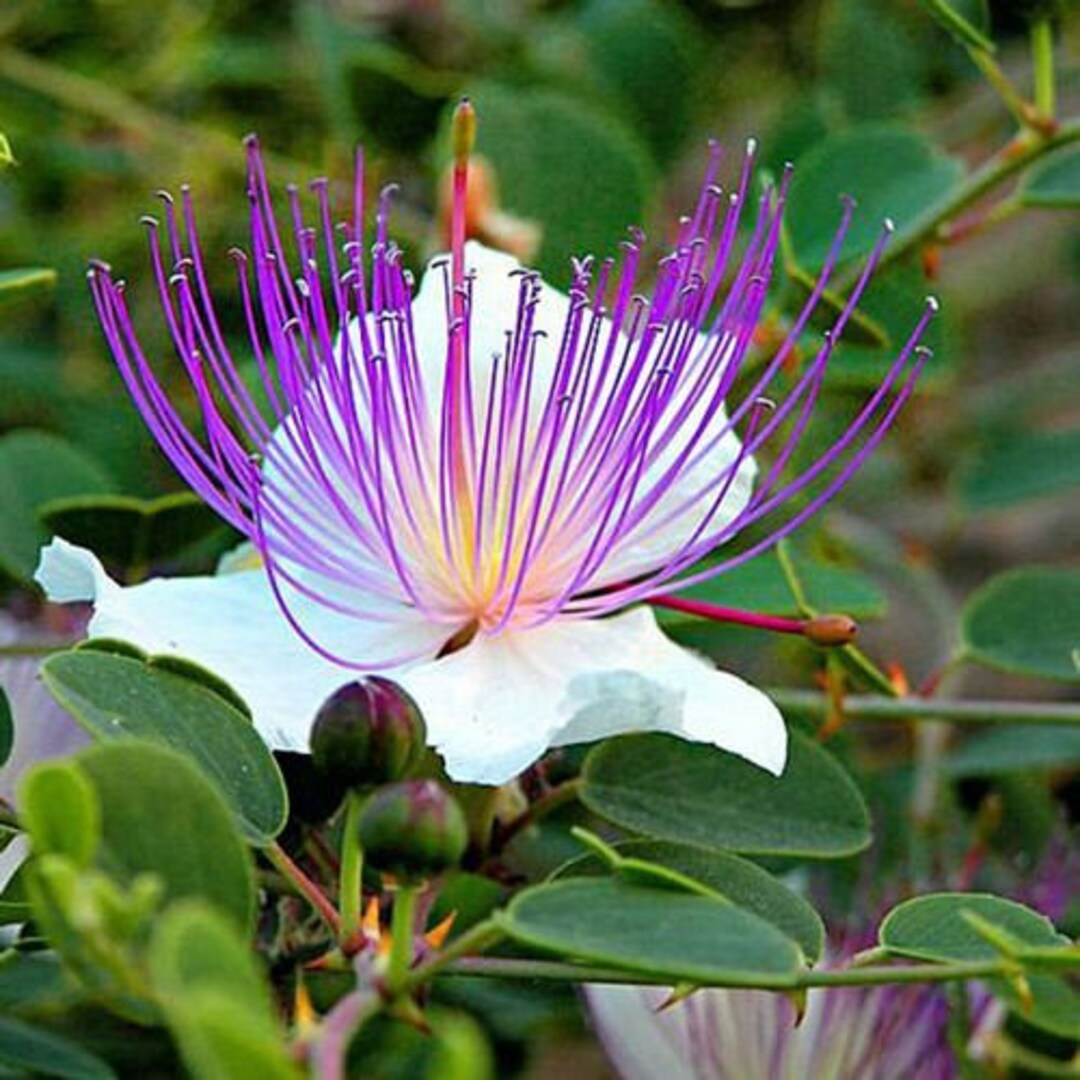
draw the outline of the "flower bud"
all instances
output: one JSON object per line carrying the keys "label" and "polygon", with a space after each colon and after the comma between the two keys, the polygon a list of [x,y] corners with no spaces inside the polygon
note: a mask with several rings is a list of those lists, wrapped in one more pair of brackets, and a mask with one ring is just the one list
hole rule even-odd
{"label": "flower bud", "polygon": [[316,716],[309,739],[313,763],[318,772],[335,782],[354,788],[371,787],[402,779],[416,766],[424,751],[426,732],[424,722],[416,703],[400,686],[377,675],[343,685],[323,703]]}
{"label": "flower bud", "polygon": [[361,815],[359,833],[366,860],[377,869],[391,873],[406,883],[433,876],[458,864],[467,846],[468,832],[464,815],[455,800],[434,780],[412,780],[387,786],[375,793]]}

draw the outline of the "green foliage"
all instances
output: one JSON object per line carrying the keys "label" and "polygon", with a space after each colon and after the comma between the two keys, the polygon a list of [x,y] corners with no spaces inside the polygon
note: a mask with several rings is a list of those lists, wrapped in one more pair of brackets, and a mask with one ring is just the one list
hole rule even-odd
{"label": "green foliage", "polygon": [[265,975],[258,970],[245,938],[211,906],[196,900],[174,905],[157,924],[150,947],[150,972],[167,1023],[193,1076],[210,1080],[225,1080],[255,1073],[270,1080],[285,1080],[301,1075],[284,1050]]}
{"label": "green foliage", "polygon": [[898,230],[891,244],[899,244],[921,215],[955,189],[964,172],[959,162],[938,152],[929,142],[903,127],[868,125],[825,139],[799,161],[791,189],[789,214],[785,218],[795,254],[802,266],[817,268],[822,264],[832,242],[840,217],[837,178],[841,178],[843,193],[857,200],[858,205],[843,250],[847,258],[867,255],[881,235],[883,221],[890,218]]}
{"label": "green foliage", "polygon": [[248,841],[261,846],[270,842],[284,826],[287,814],[287,796],[278,767],[247,716],[238,710],[234,691],[223,697],[216,676],[208,684],[201,670],[186,664],[180,670],[172,659],[118,655],[85,648],[52,656],[43,665],[43,678],[57,698],[97,740],[135,737],[159,743],[183,754],[218,786]]}
{"label": "green foliage", "polygon": [[103,1061],[88,1052],[70,1039],[31,1025],[11,1017],[0,1016],[0,1064],[7,1075],[27,1075],[62,1078],[66,1080],[113,1080],[117,1074]]}
{"label": "green foliage", "polygon": [[[626,861],[674,871],[691,892],[726,900],[764,919],[798,944],[809,963],[820,959],[824,944],[824,927],[820,917],[809,903],[756,864],[732,854],[695,845],[664,841],[632,840],[617,845],[612,849],[624,861],[618,868],[621,875],[627,877]],[[604,874],[609,869],[607,863],[594,854],[571,861],[559,871],[558,877]],[[651,883],[660,884],[655,877]]]}
{"label": "green foliage", "polygon": [[163,884],[165,901],[196,896],[218,907],[241,927],[249,927],[254,909],[254,884],[251,860],[233,823],[233,815],[219,791],[185,755],[144,740],[119,739],[89,747],[74,758],[75,765],[92,783],[101,808],[102,838],[97,863],[122,881],[133,882],[142,875],[153,875]]}
{"label": "green foliage", "polygon": [[148,500],[119,495],[79,496],[53,500],[39,507],[39,519],[50,532],[95,552],[107,565],[139,570],[175,558],[195,543],[222,529],[221,519],[192,493],[177,493]]}
{"label": "green foliage", "polygon": [[651,837],[755,854],[781,854],[830,859],[855,853],[868,845],[871,838],[868,811],[856,786],[830,754],[799,733],[791,731],[788,763],[779,779],[731,754],[661,735],[632,735],[609,740],[589,752],[583,771],[582,801],[594,812],[623,827]]}
{"label": "green foliage", "polygon": [[1021,189],[1020,196],[1021,203],[1026,206],[1053,209],[1074,208],[1080,204],[1080,153],[1073,151],[1062,151],[1030,170]]}
{"label": "green foliage", "polygon": [[727,902],[656,887],[644,887],[613,880],[585,878],[555,882],[518,893],[499,923],[516,940],[528,946],[644,974],[657,981],[745,983],[782,987],[791,983],[800,965],[799,949],[767,921]]}
{"label": "green foliage", "polygon": [[957,777],[989,775],[1025,770],[1069,769],[1080,765],[1080,729],[1060,725],[1030,726],[1020,727],[1003,726],[980,734],[966,741],[943,761],[943,768],[950,774]]}
{"label": "green foliage", "polygon": [[[569,279],[571,255],[613,253],[629,226],[639,224],[644,218],[651,178],[647,154],[615,118],[578,99],[554,90],[518,89],[486,81],[468,87],[468,94],[484,122],[478,127],[477,150],[495,166],[505,208],[515,214],[541,223],[543,239],[535,264],[547,280],[564,285]],[[559,161],[559,169],[549,169],[545,163]]]}
{"label": "green foliage", "polygon": [[965,469],[958,474],[956,490],[961,505],[970,512],[1002,510],[1032,499],[1065,494],[1080,488],[1080,430],[1024,433],[997,439]]}
{"label": "green foliage", "polygon": [[112,482],[100,467],[76,446],[61,438],[44,432],[25,430],[10,433],[0,438],[0,490],[3,494],[4,511],[0,518],[0,570],[20,581],[28,582],[37,562],[39,549],[50,538],[37,519],[37,510],[50,500],[71,495],[102,494],[110,490]]}
{"label": "green foliage", "polygon": [[[802,614],[775,552],[770,551],[712,579],[679,591],[679,597],[779,616],[795,616]],[[807,583],[808,599],[815,609],[824,612],[838,611],[860,618],[880,617],[885,612],[885,598],[872,579],[858,570],[808,555],[795,555],[794,562],[800,578]],[[659,609],[657,613],[661,626],[674,627],[694,618],[682,612]]]}
{"label": "green foliage", "polygon": [[[880,926],[881,945],[899,955],[940,962],[988,961],[1002,956],[1019,960],[1030,954],[1046,965],[1060,959],[1063,965],[1076,962],[1076,946],[1055,931],[1050,921],[1025,907],[999,897],[977,894],[953,893],[919,897],[895,908]],[[994,992],[1029,1023],[1065,1038],[1080,1037],[1080,996],[1065,980],[1053,975],[1030,971],[1012,977],[988,982]]]}
{"label": "green foliage", "polygon": [[94,786],[84,772],[75,765],[67,763],[43,763],[27,774],[20,787],[19,800],[22,823],[33,839],[36,850],[64,855],[78,868],[90,867],[102,838],[101,808]]}
{"label": "green foliage", "polygon": [[1080,572],[1047,568],[1024,568],[1005,573],[989,581],[971,597],[963,611],[961,622],[966,654],[978,662],[1007,671],[1071,682],[1080,682],[1080,666],[1076,629],[1080,622]]}

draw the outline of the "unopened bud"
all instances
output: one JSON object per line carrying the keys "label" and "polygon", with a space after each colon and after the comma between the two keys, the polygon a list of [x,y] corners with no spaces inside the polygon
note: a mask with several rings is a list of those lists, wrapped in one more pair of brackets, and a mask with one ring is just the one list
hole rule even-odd
{"label": "unopened bud", "polygon": [[426,730],[419,708],[409,695],[397,684],[376,675],[343,685],[320,706],[311,730],[310,745],[313,763],[318,772],[334,782],[355,788],[371,787],[402,779],[415,767],[424,752]]}
{"label": "unopened bud", "polygon": [[826,614],[807,620],[803,626],[803,635],[817,646],[832,647],[849,644],[856,638],[858,630],[857,623],[849,616],[838,614]]}
{"label": "unopened bud", "polygon": [[359,837],[367,861],[377,869],[387,872],[408,883],[434,876],[457,865],[465,852],[468,836],[466,821],[458,803],[434,780],[413,780],[390,785],[376,792],[365,807],[360,820]]}

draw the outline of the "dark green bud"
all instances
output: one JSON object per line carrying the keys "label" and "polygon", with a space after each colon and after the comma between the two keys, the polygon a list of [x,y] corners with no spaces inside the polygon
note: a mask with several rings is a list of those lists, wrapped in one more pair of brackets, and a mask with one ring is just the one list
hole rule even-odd
{"label": "dark green bud", "polygon": [[422,716],[415,702],[400,686],[377,675],[343,685],[323,703],[317,714],[310,735],[312,760],[318,772],[335,782],[354,788],[367,788],[403,779],[416,766],[425,750],[426,731]]}
{"label": "dark green bud", "polygon": [[431,877],[457,865],[466,850],[468,831],[464,815],[455,800],[434,780],[413,780],[390,785],[376,792],[363,810],[359,826],[359,835],[366,861],[377,869],[390,873],[407,883]]}

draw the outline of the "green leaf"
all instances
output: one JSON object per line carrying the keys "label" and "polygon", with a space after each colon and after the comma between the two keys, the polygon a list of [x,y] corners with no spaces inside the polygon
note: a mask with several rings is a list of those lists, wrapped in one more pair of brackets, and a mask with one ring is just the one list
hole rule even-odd
{"label": "green leaf", "polygon": [[[614,845],[614,849],[620,856],[666,868],[695,881],[715,897],[724,899],[764,919],[798,944],[809,961],[814,963],[820,958],[824,944],[824,928],[820,917],[810,904],[756,864],[731,854],[693,845],[661,841],[633,840]],[[563,878],[610,873],[610,868],[598,855],[589,854],[567,864],[559,870],[557,877]]]}
{"label": "green leaf", "polygon": [[1024,206],[1054,209],[1074,208],[1080,205],[1080,151],[1073,149],[1054,154],[1032,168],[1026,177],[1020,191],[1020,201]]}
{"label": "green leaf", "polygon": [[954,777],[979,776],[1026,770],[1052,770],[1080,767],[1080,729],[1058,725],[1027,725],[1011,727],[1006,724],[970,738],[943,760],[943,771]]}
{"label": "green leaf", "polygon": [[269,983],[258,969],[248,942],[239,937],[234,926],[205,904],[190,902],[173,905],[156,926],[150,950],[150,970],[166,1020],[180,1047],[185,1062],[194,1076],[229,1078],[255,1075],[273,1080],[299,1077],[299,1071],[287,1054],[283,1037],[276,1023]]}
{"label": "green leaf", "polygon": [[983,31],[987,28],[989,21],[984,0],[961,0],[961,2],[948,2],[948,0],[922,0],[932,17],[963,45],[993,54],[996,48],[993,42]]}
{"label": "green leaf", "polygon": [[59,702],[98,740],[133,736],[165,745],[184,754],[214,781],[230,805],[246,838],[255,845],[267,845],[284,826],[288,810],[285,786],[275,760],[248,719],[228,697],[219,692],[219,680],[210,675],[210,684],[191,678],[195,666],[184,663],[182,673],[171,658],[141,659],[86,649],[51,655],[42,666],[42,678]]}
{"label": "green leaf", "polygon": [[1080,682],[1080,571],[1051,568],[1020,568],[997,576],[983,586],[969,599],[962,612],[961,629],[967,657],[988,666],[1011,672],[1071,682]]}
{"label": "green leaf", "polygon": [[517,942],[574,959],[636,971],[660,982],[741,985],[748,983],[781,987],[791,984],[801,965],[796,945],[769,923],[732,904],[663,889],[641,887],[609,879],[584,878],[561,881],[523,891],[514,898],[499,922]]}
{"label": "green leaf", "polygon": [[599,83],[603,99],[620,108],[649,142],[658,161],[665,161],[676,151],[688,131],[695,94],[695,74],[699,44],[694,29],[675,6],[653,0],[589,0],[575,21],[585,38],[589,72]]}
{"label": "green leaf", "polygon": [[71,859],[77,866],[86,867],[92,863],[101,839],[101,809],[94,787],[84,772],[75,765],[65,762],[45,762],[30,769],[20,783],[18,801],[21,819],[32,839],[34,851],[62,854]]}
{"label": "green leaf", "polygon": [[178,493],[147,500],[115,494],[66,498],[50,501],[39,509],[39,518],[49,531],[94,552],[107,564],[129,568],[145,567],[174,556],[223,527],[221,519],[199,499],[191,493]]}
{"label": "green leaf", "polygon": [[1080,430],[1020,434],[1004,439],[996,439],[960,473],[957,482],[957,493],[963,510],[974,512],[1006,508],[1030,499],[1061,494],[1080,488]]}
{"label": "green leaf", "polygon": [[108,1080],[117,1076],[110,1066],[69,1039],[10,1017],[0,1016],[0,1065],[5,1075],[69,1078],[69,1080]]}
{"label": "green leaf", "polygon": [[923,78],[923,57],[896,5],[883,0],[828,0],[822,7],[820,18],[820,66],[822,82],[830,93],[830,99],[838,98],[846,117],[854,122],[886,118],[915,103],[921,95]]}
{"label": "green leaf", "polygon": [[127,882],[142,874],[156,875],[163,883],[167,901],[193,897],[204,899],[232,918],[239,927],[249,927],[254,911],[254,878],[252,861],[235,827],[231,813],[219,791],[185,755],[143,740],[120,739],[89,747],[73,759],[94,784],[102,810],[102,848],[99,863]]}
{"label": "green leaf", "polygon": [[40,549],[50,537],[37,521],[36,510],[44,503],[63,496],[105,493],[113,486],[104,471],[72,444],[52,434],[30,430],[19,430],[0,438],[0,489],[3,493],[3,511],[0,515],[0,570],[20,581],[29,582],[37,561]]}
{"label": "green leaf", "polygon": [[786,221],[794,251],[803,267],[819,268],[832,242],[840,219],[840,194],[856,197],[858,206],[845,242],[844,255],[849,258],[867,254],[880,237],[883,220],[890,217],[898,228],[893,243],[899,242],[912,222],[956,187],[964,172],[958,161],[941,155],[927,142],[909,130],[890,126],[866,125],[826,139],[800,160],[793,179]]}
{"label": "green leaf", "polygon": [[10,757],[14,743],[14,728],[12,711],[10,701],[6,692],[0,686],[0,768],[4,765]]}
{"label": "green leaf", "polygon": [[54,287],[57,279],[57,274],[54,269],[39,267],[26,267],[0,271],[0,303],[20,299],[26,294]]}
{"label": "green leaf", "polygon": [[73,1003],[78,994],[56,957],[47,953],[12,952],[5,953],[0,963],[0,1014],[20,1009],[25,1010],[46,1007],[56,1012]]}
{"label": "green leaf", "polygon": [[780,779],[731,754],[700,744],[656,734],[624,736],[601,743],[587,755],[582,775],[582,800],[593,812],[629,830],[660,839],[757,854],[781,854],[825,858],[849,855],[866,847],[871,838],[868,810],[856,786],[832,756],[801,733],[790,731],[789,760]]}
{"label": "green leaf", "polygon": [[[799,616],[799,610],[774,549],[714,578],[678,592],[677,597],[778,616]],[[804,582],[810,604],[818,611],[844,613],[863,618],[881,616],[886,608],[884,596],[869,577],[856,570],[807,556],[793,556],[800,579]],[[697,617],[659,607],[656,612],[661,625],[669,627],[692,621],[701,622]]]}
{"label": "green leaf", "polygon": [[993,961],[1003,954],[964,917],[965,913],[974,913],[1028,946],[1040,948],[1068,945],[1068,939],[1058,933],[1049,919],[1018,903],[989,894],[973,893],[942,893],[918,897],[894,907],[880,924],[879,943],[897,955],[941,963]]}
{"label": "green leaf", "polygon": [[[897,955],[942,963],[991,961],[1003,957],[1002,945],[1065,951],[1070,941],[1056,932],[1051,921],[1022,905],[988,894],[947,893],[920,897],[895,907],[880,925],[880,944]],[[1027,970],[1022,988],[1014,979],[987,979],[988,987],[1029,1023],[1066,1038],[1080,1037],[1080,997],[1061,977]]]}
{"label": "green leaf", "polygon": [[467,91],[483,121],[477,130],[477,151],[489,160],[496,172],[505,210],[541,224],[544,236],[535,265],[549,282],[564,284],[570,279],[570,257],[611,252],[625,238],[627,228],[642,222],[652,178],[648,155],[616,119],[571,96],[546,90],[513,89],[494,83],[480,83]]}

